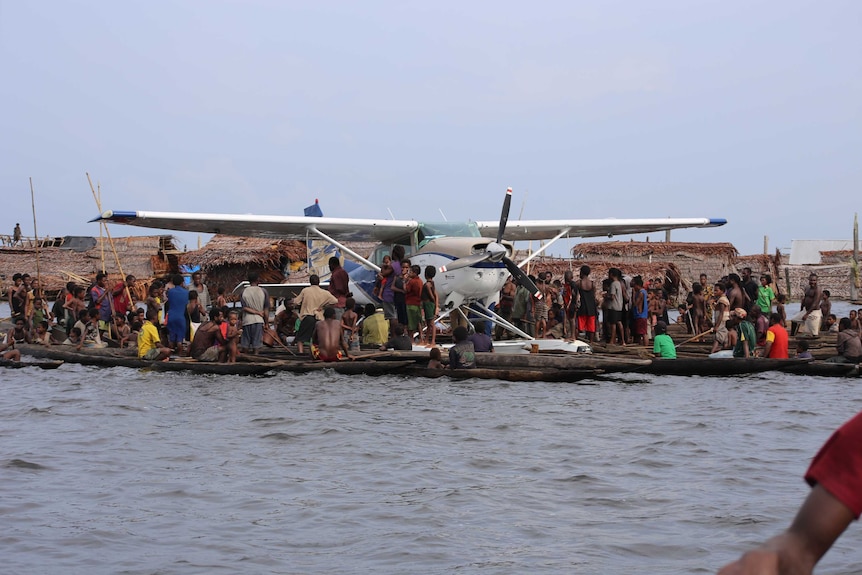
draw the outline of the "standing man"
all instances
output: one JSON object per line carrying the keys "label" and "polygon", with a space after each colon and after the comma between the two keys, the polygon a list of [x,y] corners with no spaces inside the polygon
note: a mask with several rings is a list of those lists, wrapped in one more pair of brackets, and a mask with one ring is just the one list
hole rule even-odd
{"label": "standing man", "polygon": [[514,326],[528,334],[531,333],[528,326],[529,316],[529,310],[531,297],[529,291],[522,284],[518,283],[514,297],[511,317]]}
{"label": "standing man", "polygon": [[171,283],[175,286],[166,291],[166,300],[165,309],[167,316],[168,339],[169,345],[172,349],[176,350],[180,344],[188,339],[189,325],[186,313],[189,300],[189,290],[185,288],[182,275],[178,274],[171,275]]}
{"label": "standing man", "polygon": [[716,299],[714,306],[714,317],[713,321],[714,337],[714,341],[711,353],[714,353],[724,348],[728,341],[728,330],[725,324],[729,318],[729,301],[725,294],[725,283],[719,282],[714,285],[714,292]]}
{"label": "standing man", "polygon": [[204,313],[208,313],[212,304],[211,296],[206,285],[202,281],[202,272],[193,272],[191,277],[192,281],[192,289],[197,290],[199,304],[203,307]]}
{"label": "standing man", "polygon": [[392,288],[402,275],[402,263],[405,253],[403,245],[395,245],[392,250],[391,261],[392,271],[383,287],[381,299],[383,304],[385,318],[390,321],[390,327],[393,323],[398,322],[395,293]]}
{"label": "standing man", "polygon": [[[511,321],[513,312],[513,307],[516,290],[516,286],[513,278],[510,274],[500,292],[499,314],[504,320]],[[500,340],[504,338],[504,328],[498,324],[495,330],[495,339]]]}
{"label": "standing man", "polygon": [[626,338],[623,324],[624,316],[623,287],[622,272],[617,268],[611,267],[608,272],[608,276],[611,281],[609,288],[610,301],[608,310],[610,330],[610,344],[615,345],[618,332],[622,346],[626,346]]}
{"label": "standing man", "polygon": [[745,267],[742,271],[742,287],[747,296],[747,303],[750,305],[745,308],[747,312],[749,308],[757,300],[759,285],[752,277],[752,271],[750,267]]}
{"label": "standing man", "polygon": [[563,338],[572,340],[577,339],[578,334],[576,317],[577,305],[577,294],[572,270],[565,270],[564,275],[562,289],[563,332]]}
{"label": "standing man", "polygon": [[328,264],[331,272],[329,287],[329,292],[336,298],[337,302],[335,305],[335,318],[340,322],[345,309],[345,304],[347,297],[350,297],[349,286],[349,276],[341,264],[339,258],[333,256],[329,258]]}
{"label": "standing man", "polygon": [[577,293],[575,298],[577,301],[577,315],[575,329],[572,335],[573,339],[576,339],[579,332],[583,331],[591,344],[596,340],[598,312],[595,285],[592,279],[590,278],[591,270],[587,264],[580,267],[579,278],[575,285]]}
{"label": "standing man", "polygon": [[259,286],[259,274],[255,270],[248,273],[249,286],[244,289],[241,296],[242,316],[242,332],[240,344],[243,352],[249,352],[256,355],[262,346],[263,331],[268,328],[269,308],[269,296],[265,289]]}
{"label": "standing man", "polygon": [[319,286],[320,280],[318,274],[314,274],[309,277],[310,285],[302,290],[293,300],[293,304],[299,307],[300,326],[296,333],[295,339],[300,355],[304,350],[304,345],[311,342],[316,323],[324,319],[323,311],[325,307],[336,305],[338,301],[336,297]]}
{"label": "standing man", "polygon": [[809,285],[801,302],[800,311],[791,318],[792,323],[792,334],[795,336],[799,328],[799,323],[804,323],[807,332],[816,338],[819,334],[822,318],[820,306],[822,299],[822,292],[817,282],[818,278],[814,272],[809,275]]}
{"label": "standing man", "polygon": [[748,309],[747,293],[743,288],[741,279],[736,273],[732,273],[727,276],[727,278],[725,294],[729,301],[729,309],[733,310],[740,309]]}
{"label": "standing man", "polygon": [[784,359],[789,358],[789,339],[788,332],[782,324],[780,313],[771,313],[769,319],[769,327],[766,334],[766,340],[763,355],[769,358],[779,358]]}
{"label": "standing man", "polygon": [[13,285],[8,289],[8,300],[11,313],[11,319],[13,322],[19,317],[25,317],[25,299],[21,298],[20,291],[23,285],[23,278],[21,273],[14,273],[12,277],[13,281]]}
{"label": "standing man", "polygon": [[14,228],[13,235],[13,239],[12,244],[13,246],[22,243],[22,234],[20,224],[16,223]]}
{"label": "standing man", "polygon": [[422,309],[421,302],[423,283],[420,278],[421,270],[420,266],[416,265],[411,265],[408,272],[408,278],[405,284],[405,302],[407,309],[407,316],[408,320],[407,327],[412,342],[414,332],[421,330]]}
{"label": "standing man", "polygon": [[108,297],[109,293],[107,289],[107,277],[105,273],[99,272],[96,276],[96,283],[91,289],[90,294],[91,300],[95,306],[99,311],[98,329],[103,332],[110,333],[110,326],[112,315],[111,311],[112,299]]}
{"label": "standing man", "polygon": [[115,314],[126,316],[128,312],[132,308],[134,301],[133,290],[137,281],[134,275],[130,274],[126,276],[125,281],[121,280],[116,283],[112,290],[113,306]]}

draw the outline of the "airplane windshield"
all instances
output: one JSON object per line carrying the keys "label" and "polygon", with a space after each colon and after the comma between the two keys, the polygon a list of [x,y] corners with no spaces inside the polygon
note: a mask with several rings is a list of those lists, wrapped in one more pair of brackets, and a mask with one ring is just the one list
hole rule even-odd
{"label": "airplane windshield", "polygon": [[443,237],[481,237],[478,227],[474,222],[446,222],[420,223],[418,230],[418,239],[420,247],[432,239]]}

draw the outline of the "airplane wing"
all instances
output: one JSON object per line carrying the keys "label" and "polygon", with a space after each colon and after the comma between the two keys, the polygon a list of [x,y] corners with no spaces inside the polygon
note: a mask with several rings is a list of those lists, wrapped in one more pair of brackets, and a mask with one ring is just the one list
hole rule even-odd
{"label": "airplane wing", "polygon": [[344,218],[264,215],[161,212],[139,211],[107,211],[90,222],[102,221],[150,228],[252,237],[305,240],[310,230],[316,229],[337,241],[369,241],[386,242],[408,235],[418,228],[419,223],[411,220],[387,220]]}
{"label": "airplane wing", "polygon": [[[623,235],[645,233],[672,229],[698,227],[717,227],[727,224],[726,219],[694,218],[609,219],[556,220],[537,220],[507,221],[503,238],[510,241],[537,240],[545,240],[550,239],[564,232],[569,237],[589,237]],[[475,222],[484,236],[494,236],[499,226],[499,220]]]}

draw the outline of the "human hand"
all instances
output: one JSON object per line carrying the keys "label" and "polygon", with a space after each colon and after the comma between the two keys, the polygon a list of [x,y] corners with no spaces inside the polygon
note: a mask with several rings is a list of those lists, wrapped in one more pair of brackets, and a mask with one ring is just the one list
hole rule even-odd
{"label": "human hand", "polygon": [[718,575],[778,575],[782,572],[779,569],[779,556],[777,552],[763,549],[757,549],[746,553],[736,561],[725,566],[718,572]]}

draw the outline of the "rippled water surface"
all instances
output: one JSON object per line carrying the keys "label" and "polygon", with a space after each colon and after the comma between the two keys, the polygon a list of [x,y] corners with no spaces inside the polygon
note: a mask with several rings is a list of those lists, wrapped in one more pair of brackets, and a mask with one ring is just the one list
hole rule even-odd
{"label": "rippled water surface", "polygon": [[[251,573],[712,573],[747,547],[785,528],[808,489],[801,477],[810,459],[833,429],[862,408],[861,382],[769,374],[741,378],[631,377],[595,381],[590,385],[349,377],[333,374],[221,377],[66,365],[55,371],[4,370],[0,405],[0,509],[3,573],[128,573],[132,574]],[[817,573],[862,573],[862,534],[855,523]]]}

